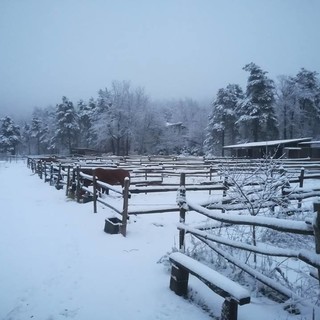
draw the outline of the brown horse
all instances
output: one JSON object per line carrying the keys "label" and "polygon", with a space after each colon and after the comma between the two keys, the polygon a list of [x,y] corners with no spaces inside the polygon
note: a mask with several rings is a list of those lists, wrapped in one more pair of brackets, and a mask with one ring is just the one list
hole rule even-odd
{"label": "brown horse", "polygon": [[[124,186],[124,181],[127,176],[130,180],[130,175],[129,171],[122,169],[118,169],[120,168],[113,169],[98,168],[94,169],[81,169],[79,170],[85,174],[93,176],[94,173],[95,175],[99,181],[112,185],[120,184],[123,188]],[[88,180],[84,180],[84,185],[87,186],[92,183]]]}
{"label": "brown horse", "polygon": [[94,172],[99,181],[107,183],[111,185],[113,185],[120,184],[123,188],[124,186],[124,182],[125,178],[129,178],[130,180],[130,175],[129,171],[122,169],[112,169],[96,168]]}

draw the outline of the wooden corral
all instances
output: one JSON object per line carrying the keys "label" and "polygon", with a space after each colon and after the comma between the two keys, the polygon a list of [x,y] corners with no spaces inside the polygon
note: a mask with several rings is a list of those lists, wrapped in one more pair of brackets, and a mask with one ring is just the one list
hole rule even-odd
{"label": "wooden corral", "polygon": [[[180,223],[178,227],[180,240],[179,247],[182,252],[190,252],[186,246],[185,236],[188,234],[207,245],[208,250],[213,250],[218,255],[241,270],[245,272],[264,285],[276,293],[277,299],[283,301],[302,301],[301,304],[310,307],[316,307],[311,303],[304,301],[290,286],[288,287],[256,270],[257,266],[256,255],[279,258],[299,260],[305,263],[310,270],[310,277],[320,278],[320,203],[316,201],[313,208],[316,213],[315,219],[310,211],[309,217],[304,220],[274,216],[253,216],[246,213],[247,204],[243,203],[238,203],[230,201],[226,204],[222,198],[220,204],[214,205],[210,204],[200,204],[188,201],[182,192],[179,203],[180,209]],[[255,238],[250,245],[248,239],[238,240],[233,240],[227,237],[231,229],[238,225],[247,226],[252,232],[258,228],[260,230],[267,229],[282,233],[303,235],[308,237],[313,236],[315,244],[315,251],[311,251],[306,249],[295,249],[293,243],[288,243],[288,247],[284,248],[283,244],[279,247],[272,245],[264,246],[266,244],[258,245]],[[317,199],[320,195],[318,191],[309,192],[303,189],[303,180],[304,176],[302,172],[299,178],[295,180],[299,181],[298,194],[294,193],[295,187],[289,187],[283,196],[288,196],[290,202],[298,203],[298,208],[301,208],[301,201],[310,197]],[[206,222],[201,225],[192,226],[186,219],[186,212],[196,212],[207,218]],[[252,259],[247,258],[247,262],[242,262],[235,253],[236,251],[248,252],[247,257],[254,256]],[[272,207],[278,205],[277,203],[267,203],[267,207]],[[276,269],[281,273],[281,263]],[[294,312],[299,312],[298,307],[294,307]],[[211,232],[216,229],[220,232]],[[238,239],[244,238],[239,235]],[[255,205],[253,201],[250,205]],[[224,214],[227,209],[228,214]],[[229,250],[223,248],[233,248]],[[212,221],[208,223],[208,219]],[[222,230],[230,230],[225,232]],[[250,264],[248,260],[252,260]]]}
{"label": "wooden corral", "polygon": [[[310,270],[311,275],[319,280],[320,260],[320,206],[315,202],[314,211],[318,213],[315,220],[310,212],[308,219],[300,220],[294,218],[305,213],[304,202],[317,199],[320,195],[320,187],[306,188],[304,183],[311,179],[320,179],[320,162],[307,159],[279,159],[273,160],[259,159],[218,158],[208,159],[197,157],[137,157],[80,158],[66,158],[61,160],[28,158],[28,166],[43,179],[58,188],[64,187],[67,196],[76,199],[79,203],[92,200],[93,212],[97,212],[99,203],[112,209],[120,224],[120,231],[125,237],[128,218],[132,215],[168,212],[179,212],[179,250],[187,252],[186,235],[191,235],[205,244],[216,253],[266,286],[279,293],[283,301],[289,298],[302,299],[295,292],[254,269],[252,265],[242,262],[220,247],[232,248],[248,253],[248,257],[259,255],[296,259],[306,264]],[[249,230],[268,229],[283,233],[294,234],[315,238],[315,251],[269,246],[267,250],[262,246],[236,241],[212,234],[208,230],[232,228],[236,226],[248,226]],[[270,217],[248,214],[248,202],[235,200],[231,191],[235,186],[231,175],[259,177],[260,171],[268,171],[277,195],[259,203],[250,202],[250,206],[255,210],[255,206],[270,208]],[[100,181],[93,175],[81,173],[82,168],[98,168],[121,168],[130,171],[130,180],[123,187],[110,185]],[[130,206],[130,196],[142,194],[172,192],[177,192],[177,203],[173,204],[135,209]],[[215,202],[199,203],[186,201],[186,194],[196,191],[215,192],[220,200]],[[206,223],[191,226],[186,219],[187,211],[193,211],[206,218]],[[252,178],[245,183],[244,188],[254,188],[256,194],[264,191],[264,186]],[[122,199],[120,207],[116,207],[109,202],[109,197],[102,193],[107,190]],[[91,185],[84,186],[84,179],[89,180]],[[285,184],[278,183],[282,178]]]}

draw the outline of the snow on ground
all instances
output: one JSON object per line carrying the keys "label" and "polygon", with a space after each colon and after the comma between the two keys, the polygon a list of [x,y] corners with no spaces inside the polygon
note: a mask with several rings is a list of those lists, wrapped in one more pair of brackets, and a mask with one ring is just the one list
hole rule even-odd
{"label": "snow on ground", "polygon": [[[168,264],[159,263],[160,259],[177,246],[178,238],[177,224],[179,219],[178,213],[143,215],[132,218],[127,229],[127,236],[106,234],[103,230],[106,217],[112,215],[111,210],[100,205],[97,214],[93,214],[92,203],[80,204],[66,198],[64,190],[57,190],[41,180],[28,169],[24,161],[14,163],[0,162],[1,191],[0,196],[1,209],[0,216],[0,265],[0,320],[19,320],[32,319],[47,320],[70,319],[85,320],[178,319],[211,319],[211,315],[219,316],[222,300],[195,278],[190,278],[190,291],[194,301],[177,297],[169,288],[170,273]],[[311,310],[306,310],[305,316],[291,316],[278,305],[268,300],[258,300],[253,296],[251,304],[239,307],[239,320],[302,319],[311,319]],[[175,202],[175,195],[154,195],[157,204],[169,204]],[[147,203],[151,195],[132,195],[138,197],[129,201],[139,204]],[[204,308],[195,301],[200,301]]]}

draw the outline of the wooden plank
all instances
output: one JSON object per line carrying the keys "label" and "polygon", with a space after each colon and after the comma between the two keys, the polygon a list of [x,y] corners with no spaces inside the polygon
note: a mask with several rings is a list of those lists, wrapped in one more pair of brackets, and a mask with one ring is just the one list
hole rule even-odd
{"label": "wooden plank", "polygon": [[237,283],[224,276],[218,272],[199,262],[179,252],[175,252],[170,254],[169,258],[173,263],[178,265],[178,266],[186,269],[192,274],[198,278],[208,286],[212,290],[221,296],[225,298],[232,298],[242,305],[250,303],[250,294],[248,290],[247,290]]}

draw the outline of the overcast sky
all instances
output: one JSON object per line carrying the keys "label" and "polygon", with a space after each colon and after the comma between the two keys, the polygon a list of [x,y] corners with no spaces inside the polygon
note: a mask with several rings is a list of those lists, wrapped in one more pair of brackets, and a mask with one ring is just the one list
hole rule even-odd
{"label": "overcast sky", "polygon": [[27,111],[31,113],[34,107],[43,107],[59,104],[64,94],[75,103],[80,99],[96,98],[98,90],[109,86],[113,80],[130,80],[134,87],[143,86],[152,99],[163,99],[191,97],[198,100],[214,98],[218,89],[224,87],[229,83],[239,83],[244,89],[248,74],[242,69],[246,63],[255,62],[274,79],[281,74],[294,75],[303,67],[312,71],[320,71],[320,0],[130,0],[0,0],[0,114]]}

